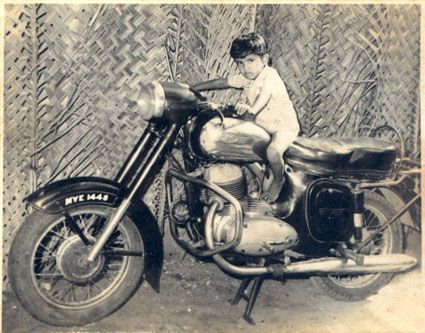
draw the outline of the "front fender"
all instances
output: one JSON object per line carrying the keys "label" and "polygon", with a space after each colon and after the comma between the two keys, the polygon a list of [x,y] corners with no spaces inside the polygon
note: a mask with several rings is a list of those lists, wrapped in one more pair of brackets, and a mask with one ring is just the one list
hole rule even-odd
{"label": "front fender", "polygon": [[[127,192],[127,188],[113,181],[107,179],[96,177],[78,177],[58,181],[41,188],[24,199],[27,202],[36,209],[51,214],[60,214],[68,209],[88,204],[93,205],[104,205],[112,207],[117,207]],[[160,279],[162,270],[163,258],[163,245],[161,233],[157,222],[147,205],[139,198],[135,198],[126,213],[134,220],[144,240],[146,253],[145,258],[145,278],[156,291],[159,291]]]}
{"label": "front fender", "polygon": [[119,184],[110,180],[96,177],[78,177],[68,179],[60,180],[50,184],[34,192],[24,199],[36,209],[51,214],[58,214],[69,208],[86,204],[105,204],[112,207],[116,207],[120,200],[126,193],[126,188]]}

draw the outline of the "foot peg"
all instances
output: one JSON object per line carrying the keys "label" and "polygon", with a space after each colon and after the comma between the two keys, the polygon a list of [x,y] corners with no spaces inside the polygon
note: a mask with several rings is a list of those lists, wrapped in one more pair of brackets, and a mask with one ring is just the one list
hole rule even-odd
{"label": "foot peg", "polygon": [[[230,303],[233,305],[237,305],[242,298],[247,302],[247,303],[243,317],[250,325],[255,325],[255,321],[252,319],[251,314],[261,287],[265,277],[256,277],[254,278],[247,278],[243,279],[237,292],[234,298]],[[252,281],[254,282],[248,292],[249,286]]]}
{"label": "foot peg", "polygon": [[350,259],[354,261],[355,261],[356,265],[362,266],[364,263],[364,255],[355,252],[355,251],[348,249],[346,245],[344,244],[337,247],[339,248],[336,249],[332,249],[330,252],[338,257]]}

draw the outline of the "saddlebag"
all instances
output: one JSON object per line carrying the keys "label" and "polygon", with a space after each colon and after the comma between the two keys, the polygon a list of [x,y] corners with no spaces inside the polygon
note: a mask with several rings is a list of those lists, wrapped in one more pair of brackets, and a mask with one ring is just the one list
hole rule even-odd
{"label": "saddlebag", "polygon": [[300,137],[289,147],[284,156],[286,163],[295,169],[300,170],[308,174],[320,176],[331,176],[344,178],[355,177],[359,179],[379,179],[388,176],[391,172],[396,155],[396,148],[394,144],[374,138],[308,138]]}

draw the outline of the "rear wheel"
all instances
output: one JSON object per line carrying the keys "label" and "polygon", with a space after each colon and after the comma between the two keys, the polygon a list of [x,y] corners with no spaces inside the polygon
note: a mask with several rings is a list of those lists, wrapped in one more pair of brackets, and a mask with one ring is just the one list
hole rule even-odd
{"label": "rear wheel", "polygon": [[[316,276],[311,278],[312,282],[320,289],[334,299],[345,301],[357,301],[362,300],[376,293],[392,279],[395,273],[379,273],[377,274],[343,275]],[[387,204],[384,198],[376,193],[370,192],[365,192],[365,207],[364,218],[363,239],[365,239],[384,223],[393,217],[395,213]],[[378,255],[394,253],[401,253],[403,248],[403,240],[400,222],[397,221],[375,237],[366,247],[361,250],[361,253],[367,255]]]}
{"label": "rear wheel", "polygon": [[[12,288],[23,306],[37,319],[51,325],[66,326],[82,325],[99,320],[116,310],[128,300],[140,284],[144,266],[144,245],[143,240],[131,217],[125,216],[110,237],[102,252],[93,263],[89,263],[86,259],[92,245],[85,245],[79,236],[72,231],[64,215],[51,215],[39,212],[35,212],[28,217],[15,236],[10,252],[9,267],[9,276]],[[71,209],[67,212],[90,242],[96,239],[113,210],[105,206],[85,206]],[[113,253],[113,251],[136,251],[140,256],[124,256]]]}

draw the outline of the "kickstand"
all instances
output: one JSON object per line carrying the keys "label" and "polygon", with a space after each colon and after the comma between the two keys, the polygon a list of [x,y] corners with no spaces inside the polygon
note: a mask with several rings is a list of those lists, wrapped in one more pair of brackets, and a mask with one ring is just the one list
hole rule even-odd
{"label": "kickstand", "polygon": [[[265,277],[256,277],[254,278],[247,278],[243,279],[237,292],[234,298],[231,302],[231,305],[237,305],[242,298],[247,302],[247,303],[243,317],[250,325],[255,325],[255,321],[250,316],[254,306],[261,287]],[[252,280],[253,284],[248,294],[247,290]]]}

